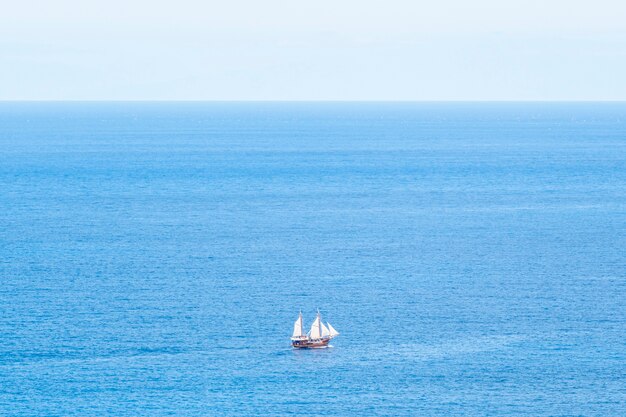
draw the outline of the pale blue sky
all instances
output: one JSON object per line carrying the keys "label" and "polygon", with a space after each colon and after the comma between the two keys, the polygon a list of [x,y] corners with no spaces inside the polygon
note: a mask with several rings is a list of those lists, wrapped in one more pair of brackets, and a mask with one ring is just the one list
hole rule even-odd
{"label": "pale blue sky", "polygon": [[396,0],[277,1],[125,0],[90,1],[50,0],[3,1],[0,13],[0,99],[107,100],[626,100],[626,1],[532,0],[440,0],[428,2]]}

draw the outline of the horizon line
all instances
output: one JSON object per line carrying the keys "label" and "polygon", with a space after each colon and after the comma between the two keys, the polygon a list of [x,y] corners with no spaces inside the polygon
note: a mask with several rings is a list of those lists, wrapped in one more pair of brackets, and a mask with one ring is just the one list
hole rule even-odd
{"label": "horizon line", "polygon": [[279,99],[275,100],[271,99],[167,99],[0,99],[0,103],[64,103],[68,102],[83,103],[101,103],[105,102],[114,103],[626,103],[626,99],[576,99],[572,100],[560,99],[539,100],[517,99],[487,100],[480,99],[474,100],[470,99],[456,100],[390,100],[384,99],[380,100],[376,99],[357,100],[345,99],[347,100],[327,99],[294,99],[285,100]]}

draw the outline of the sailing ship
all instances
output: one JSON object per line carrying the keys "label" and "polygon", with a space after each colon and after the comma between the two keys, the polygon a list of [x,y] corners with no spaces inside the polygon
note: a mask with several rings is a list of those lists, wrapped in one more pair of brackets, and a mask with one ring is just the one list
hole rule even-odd
{"label": "sailing ship", "polygon": [[303,330],[303,324],[302,313],[300,312],[297,320],[295,321],[293,333],[291,339],[292,346],[295,348],[324,348],[328,347],[330,340],[339,335],[339,333],[327,321],[326,326],[321,320],[321,316],[319,310],[318,310],[316,319],[314,321],[309,332],[305,334]]}

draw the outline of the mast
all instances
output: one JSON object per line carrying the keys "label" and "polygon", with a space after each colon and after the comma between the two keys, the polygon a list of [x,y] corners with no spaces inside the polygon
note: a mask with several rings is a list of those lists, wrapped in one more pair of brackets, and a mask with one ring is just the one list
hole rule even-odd
{"label": "mast", "polygon": [[321,322],[320,315],[319,310],[317,316],[312,325],[309,333],[309,337],[312,339],[319,339],[322,337],[321,334]]}
{"label": "mast", "polygon": [[330,336],[330,332],[328,328],[325,326],[323,322],[321,322],[321,333],[322,337],[326,337]]}
{"label": "mast", "polygon": [[330,333],[330,337],[332,338],[340,334],[340,333],[336,331],[337,330],[333,328],[331,324],[327,322],[328,328]]}
{"label": "mast", "polygon": [[300,313],[297,320],[295,321],[293,331],[292,338],[301,338],[303,335],[303,330],[302,326],[303,326],[302,314]]}
{"label": "mast", "polygon": [[320,312],[318,307],[317,312],[318,332],[319,339],[323,337],[322,330],[322,325]]}
{"label": "mast", "polygon": [[300,326],[300,336],[302,336],[304,334],[303,329],[303,322],[302,318],[302,314],[301,310],[299,314]]}

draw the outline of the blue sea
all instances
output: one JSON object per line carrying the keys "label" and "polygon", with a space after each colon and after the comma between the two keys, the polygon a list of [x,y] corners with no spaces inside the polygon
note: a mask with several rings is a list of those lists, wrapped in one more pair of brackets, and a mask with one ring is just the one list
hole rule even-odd
{"label": "blue sea", "polygon": [[[0,104],[0,416],[274,416],[297,415],[373,416],[626,416],[626,103],[5,103]],[[318,310],[341,334],[326,350],[292,350],[289,338],[300,309],[308,327]]]}

